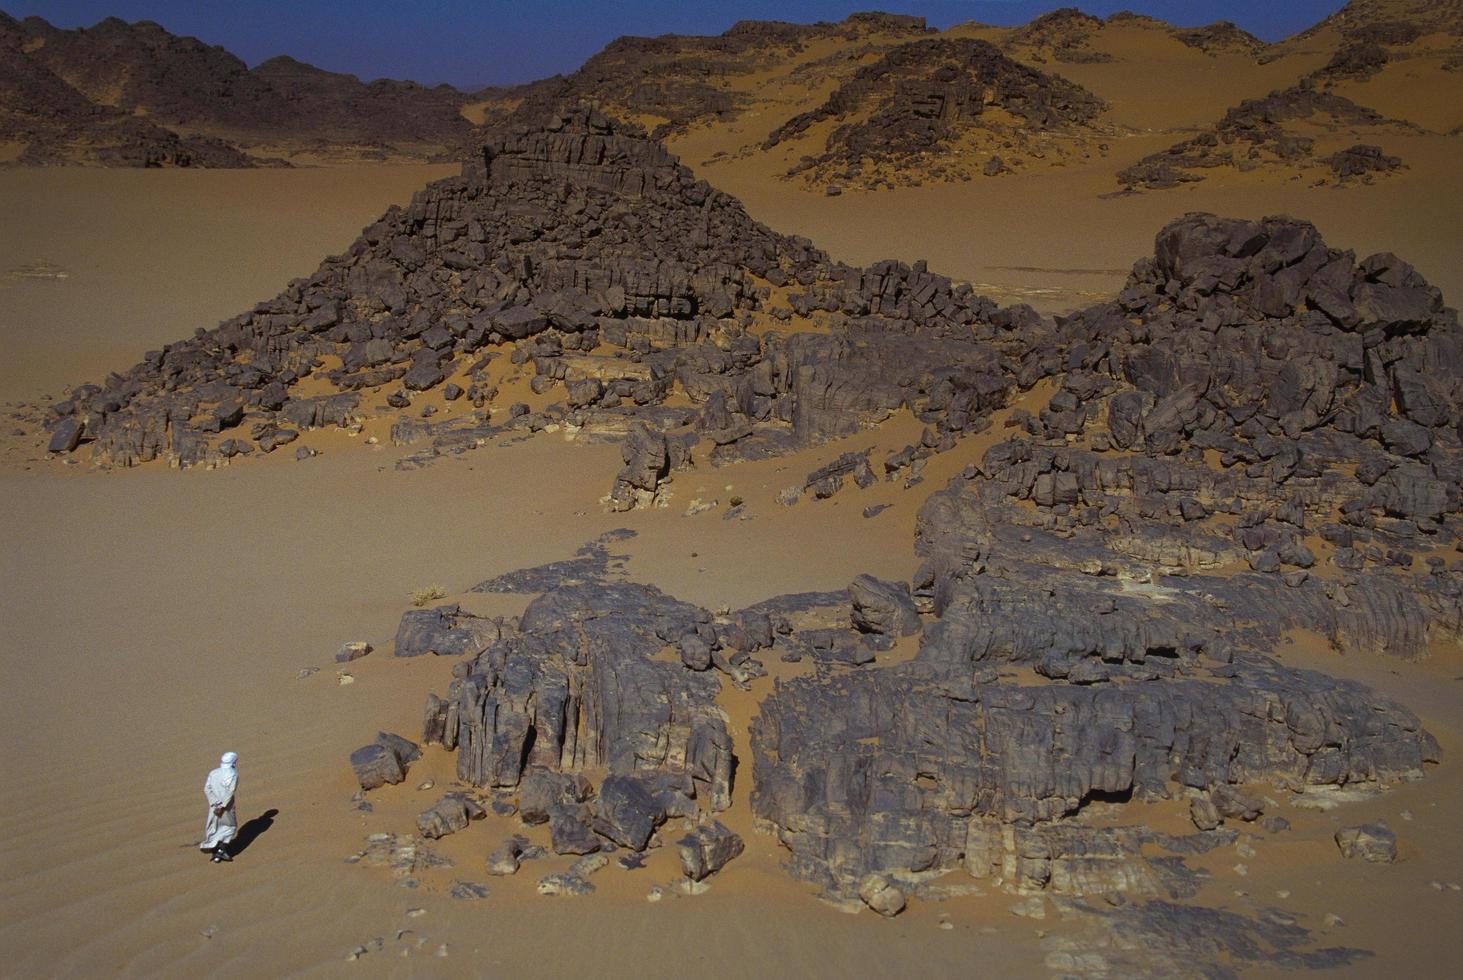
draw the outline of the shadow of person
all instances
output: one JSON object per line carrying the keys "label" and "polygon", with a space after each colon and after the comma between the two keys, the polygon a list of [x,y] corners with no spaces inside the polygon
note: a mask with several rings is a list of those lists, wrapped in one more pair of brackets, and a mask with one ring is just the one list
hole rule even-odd
{"label": "shadow of person", "polygon": [[271,808],[260,815],[248,821],[241,826],[235,838],[229,846],[230,853],[236,856],[242,853],[260,836],[271,828],[279,811]]}

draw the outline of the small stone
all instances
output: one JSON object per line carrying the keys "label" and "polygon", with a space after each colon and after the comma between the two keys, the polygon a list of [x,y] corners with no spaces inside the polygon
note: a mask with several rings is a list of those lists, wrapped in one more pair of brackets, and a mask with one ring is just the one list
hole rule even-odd
{"label": "small stone", "polygon": [[410,918],[418,918],[426,914],[426,910],[422,908],[410,908],[406,911],[406,915]]}
{"label": "small stone", "polygon": [[344,643],[335,656],[335,663],[347,663],[361,658],[371,653],[374,648],[368,643],[361,640]]}
{"label": "small stone", "polygon": [[486,898],[489,894],[489,889],[483,884],[472,882],[458,881],[453,883],[450,892],[451,898],[463,900],[472,900]]}
{"label": "small stone", "polygon": [[417,789],[420,791],[426,791],[432,789],[435,785],[433,780],[428,779],[418,785]]}
{"label": "small stone", "polygon": [[1214,830],[1221,822],[1217,808],[1209,799],[1202,797],[1196,797],[1190,803],[1190,817],[1196,828],[1202,831]]}
{"label": "small stone", "polygon": [[1269,833],[1273,834],[1289,830],[1291,825],[1287,819],[1276,815],[1271,815],[1263,818],[1260,822],[1263,829]]}
{"label": "small stone", "polygon": [[1046,909],[1044,899],[1039,895],[1035,895],[1022,902],[1010,906],[1010,912],[1016,916],[1040,920],[1046,918]]}
{"label": "small stone", "polygon": [[304,679],[318,672],[319,668],[311,666],[300,669],[297,674],[297,679]]}
{"label": "small stone", "polygon": [[337,671],[337,680],[339,686],[344,686],[352,684],[355,682],[355,678],[349,672],[341,671]]}

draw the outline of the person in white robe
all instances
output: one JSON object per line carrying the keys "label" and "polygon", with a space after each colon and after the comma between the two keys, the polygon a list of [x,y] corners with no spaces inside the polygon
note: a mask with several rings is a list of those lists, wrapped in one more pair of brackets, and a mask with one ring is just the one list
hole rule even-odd
{"label": "person in white robe", "polygon": [[211,771],[205,781],[204,790],[209,809],[206,820],[203,838],[199,845],[200,850],[212,853],[212,861],[216,863],[233,860],[227,847],[237,834],[237,817],[235,795],[238,779],[236,753],[230,751],[222,755],[219,767]]}

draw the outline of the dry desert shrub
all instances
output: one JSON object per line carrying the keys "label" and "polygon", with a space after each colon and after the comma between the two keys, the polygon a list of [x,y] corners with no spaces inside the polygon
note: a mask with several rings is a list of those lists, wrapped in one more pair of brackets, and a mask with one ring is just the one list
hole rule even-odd
{"label": "dry desert shrub", "polygon": [[409,595],[412,606],[421,607],[432,601],[445,597],[447,593],[446,589],[439,585],[431,585],[413,590]]}

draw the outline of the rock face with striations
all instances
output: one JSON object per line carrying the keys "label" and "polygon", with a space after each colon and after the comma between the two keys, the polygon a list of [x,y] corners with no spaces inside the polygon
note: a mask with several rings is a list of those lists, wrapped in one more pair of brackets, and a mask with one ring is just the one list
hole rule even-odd
{"label": "rock face with striations", "polygon": [[[714,677],[686,670],[680,663],[654,659],[655,654],[684,635],[703,629],[714,639],[710,614],[646,586],[595,581],[563,586],[532,601],[515,631],[491,644],[478,656],[459,662],[446,698],[428,697],[423,739],[456,751],[458,778],[470,785],[520,791],[519,812],[527,823],[547,820],[559,828],[556,839],[575,829],[577,854],[595,851],[600,837],[637,851],[646,849],[657,827],[669,817],[724,810],[730,803],[732,754],[725,716],[715,702],[720,686]],[[578,775],[587,770],[608,772],[596,789]]]}
{"label": "rock face with striations", "polygon": [[[1389,254],[1362,260],[1327,247],[1308,223],[1280,219],[1252,222],[1191,215],[1165,228],[1117,302],[1061,319],[1049,366],[1061,383],[1046,409],[924,505],[918,527],[915,596],[934,612],[915,661],[894,667],[798,679],[769,696],[753,729],[755,817],[790,849],[792,871],[848,898],[873,874],[909,885],[956,867],[1023,891],[1172,890],[1133,834],[1088,826],[1080,817],[1090,802],[1189,796],[1199,814],[1254,816],[1234,787],[1260,781],[1291,789],[1417,777],[1440,749],[1409,710],[1358,685],[1283,666],[1269,655],[1287,629],[1314,631],[1340,650],[1413,658],[1463,638],[1463,578],[1438,555],[1463,541],[1459,407],[1463,338],[1455,314],[1409,266]],[[1004,665],[1031,667],[1035,682],[998,679]]]}

